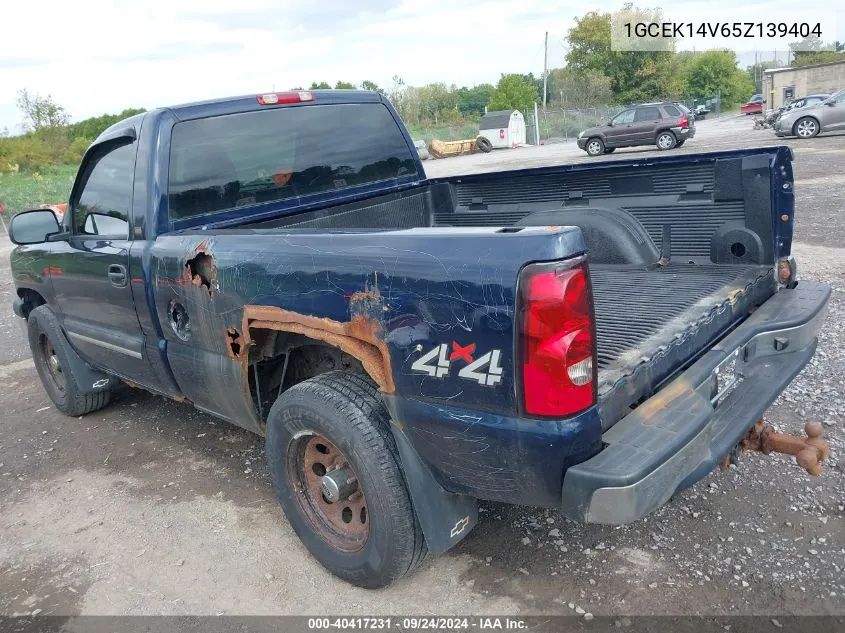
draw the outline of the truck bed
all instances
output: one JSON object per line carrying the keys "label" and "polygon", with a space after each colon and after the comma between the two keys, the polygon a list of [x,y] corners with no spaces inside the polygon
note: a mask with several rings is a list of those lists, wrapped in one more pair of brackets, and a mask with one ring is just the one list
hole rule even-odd
{"label": "truck bed", "polygon": [[434,181],[406,192],[261,223],[260,227],[330,230],[360,229],[385,230],[424,227],[508,227],[511,232],[526,226],[579,226],[587,243],[597,323],[599,409],[604,427],[609,428],[674,374],[686,366],[775,292],[771,200],[768,159],[712,155],[698,157],[683,164],[665,160],[566,168],[570,171],[540,170],[477,175]]}
{"label": "truck bed", "polygon": [[765,301],[774,291],[770,266],[671,263],[665,266],[639,267],[604,265],[595,265],[590,268],[596,314],[599,406],[605,427],[612,425],[659,383],[680,367],[687,365],[699,350],[707,348],[712,341],[740,322],[753,306]]}

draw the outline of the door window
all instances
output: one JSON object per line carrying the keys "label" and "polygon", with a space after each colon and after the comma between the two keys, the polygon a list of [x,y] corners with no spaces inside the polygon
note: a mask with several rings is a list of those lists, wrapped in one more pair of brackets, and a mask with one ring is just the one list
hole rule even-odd
{"label": "door window", "polygon": [[629,124],[634,122],[635,110],[631,109],[622,112],[612,119],[613,125]]}
{"label": "door window", "polygon": [[118,239],[129,239],[129,212],[132,189],[132,177],[134,157],[134,145],[130,143],[108,149],[88,162],[84,167],[82,188],[77,200],[72,202],[73,233],[79,235],[93,235]]}
{"label": "door window", "polygon": [[636,122],[642,122],[659,120],[661,118],[659,110],[657,107],[641,107],[636,110],[636,114],[634,120]]}

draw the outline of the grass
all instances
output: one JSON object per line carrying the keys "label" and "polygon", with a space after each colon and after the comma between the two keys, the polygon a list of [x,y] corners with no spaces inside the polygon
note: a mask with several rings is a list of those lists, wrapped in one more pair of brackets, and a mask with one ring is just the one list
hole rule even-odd
{"label": "grass", "polygon": [[34,208],[47,203],[59,203],[67,201],[78,166],[74,165],[62,165],[46,168],[41,172],[0,173],[0,200],[5,208],[4,219],[7,221],[18,212]]}

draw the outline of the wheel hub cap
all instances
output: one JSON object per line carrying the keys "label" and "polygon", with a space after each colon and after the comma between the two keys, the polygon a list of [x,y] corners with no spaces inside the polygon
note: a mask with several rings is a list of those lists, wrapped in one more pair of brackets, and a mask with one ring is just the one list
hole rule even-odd
{"label": "wheel hub cap", "polygon": [[321,435],[314,434],[300,438],[290,444],[287,461],[290,474],[298,493],[297,500],[313,529],[331,546],[341,551],[354,552],[363,548],[369,533],[369,518],[367,504],[356,474],[346,456],[331,442]]}

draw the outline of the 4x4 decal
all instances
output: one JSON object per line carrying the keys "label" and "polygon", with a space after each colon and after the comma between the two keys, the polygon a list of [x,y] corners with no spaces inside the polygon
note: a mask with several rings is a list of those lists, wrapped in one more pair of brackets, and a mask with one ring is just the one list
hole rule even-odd
{"label": "4x4 decal", "polygon": [[453,341],[451,353],[448,344],[440,344],[422,355],[412,364],[411,369],[416,372],[424,373],[431,377],[442,378],[450,374],[451,366],[454,361],[462,361],[467,364],[459,370],[458,377],[463,379],[472,380],[483,386],[493,386],[499,383],[502,378],[503,369],[500,364],[501,350],[494,349],[473,360],[473,354],[476,348],[474,343],[463,346]]}

